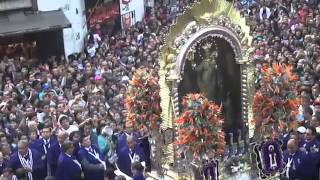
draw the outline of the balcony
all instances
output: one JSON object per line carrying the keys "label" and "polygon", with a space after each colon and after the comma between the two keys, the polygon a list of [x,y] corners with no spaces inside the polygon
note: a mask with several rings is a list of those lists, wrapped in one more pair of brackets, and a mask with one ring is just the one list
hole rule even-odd
{"label": "balcony", "polygon": [[13,10],[20,9],[25,9],[32,8],[32,0],[0,0],[0,12],[3,11]]}

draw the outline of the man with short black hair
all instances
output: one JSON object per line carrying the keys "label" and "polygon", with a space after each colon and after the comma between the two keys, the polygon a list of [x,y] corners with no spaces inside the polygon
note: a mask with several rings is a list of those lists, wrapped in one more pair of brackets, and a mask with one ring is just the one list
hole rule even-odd
{"label": "man with short black hair", "polygon": [[81,147],[78,153],[78,157],[80,161],[83,168],[84,175],[84,179],[87,180],[93,180],[91,179],[98,180],[103,180],[104,178],[104,171],[106,170],[106,166],[103,155],[102,155],[97,147],[93,146],[90,140],[90,136],[82,136],[80,139]]}
{"label": "man with short black hair", "polygon": [[308,155],[310,153],[315,153],[319,152],[320,147],[320,143],[319,142],[316,138],[316,129],[313,127],[308,127],[305,134],[305,145],[304,143],[303,147]]}
{"label": "man with short black hair", "polygon": [[55,176],[57,180],[76,180],[81,179],[82,175],[82,169],[81,164],[77,161],[75,157],[73,157],[74,146],[72,142],[68,140],[61,145],[61,149],[62,151],[59,157],[58,163],[58,167]]}
{"label": "man with short black hair", "polygon": [[42,138],[36,141],[32,148],[34,148],[38,150],[42,157],[42,161],[43,160],[45,164],[45,168],[47,173],[47,176],[49,176],[53,175],[48,161],[48,152],[51,147],[58,142],[57,141],[57,140],[52,137],[52,131],[51,127],[45,127],[40,131],[41,133]]}
{"label": "man with short black hair", "polygon": [[48,162],[50,166],[51,171],[51,175],[55,175],[57,167],[58,161],[59,156],[61,152],[61,147],[64,142],[68,137],[68,136],[67,132],[61,131],[60,131],[57,136],[57,142],[52,145],[49,149],[48,152]]}

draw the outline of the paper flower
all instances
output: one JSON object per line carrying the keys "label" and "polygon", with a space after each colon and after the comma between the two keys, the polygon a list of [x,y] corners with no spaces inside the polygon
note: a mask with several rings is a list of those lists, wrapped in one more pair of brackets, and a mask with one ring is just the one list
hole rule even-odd
{"label": "paper flower", "polygon": [[137,69],[133,76],[127,91],[127,95],[125,99],[125,107],[128,113],[127,116],[127,121],[131,122],[134,127],[138,128],[142,126],[146,126],[150,129],[158,128],[161,123],[160,112],[161,114],[160,101],[160,97],[159,92],[160,88],[158,82],[158,77],[154,77],[152,71],[145,69]]}
{"label": "paper flower", "polygon": [[294,124],[300,103],[296,90],[296,84],[298,79],[296,75],[292,71],[292,67],[289,65],[273,64],[269,67],[265,66],[261,68],[261,73],[260,88],[256,92],[253,103],[254,121],[256,129],[258,134],[272,135],[274,131],[279,132],[287,131],[294,128]]}
{"label": "paper flower", "polygon": [[186,152],[190,152],[194,158],[201,157],[205,154],[213,151],[216,155],[220,155],[224,154],[225,139],[222,130],[222,126],[224,119],[222,115],[220,106],[210,101],[201,94],[188,94],[183,98],[182,103],[182,111],[181,116],[176,118],[176,123],[178,127],[178,137],[176,143],[179,149]]}

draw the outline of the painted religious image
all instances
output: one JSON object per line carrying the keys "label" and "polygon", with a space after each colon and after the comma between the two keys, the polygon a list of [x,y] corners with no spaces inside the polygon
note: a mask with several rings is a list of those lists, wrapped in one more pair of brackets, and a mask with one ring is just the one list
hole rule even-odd
{"label": "painted religious image", "polygon": [[254,148],[256,155],[257,166],[259,170],[259,175],[261,179],[265,179],[270,177],[274,177],[284,172],[285,165],[283,161],[283,156],[281,148],[281,144],[276,141],[267,141],[257,145]]}
{"label": "painted religious image", "polygon": [[[236,135],[241,128],[242,130],[243,124],[239,118],[241,116],[240,81],[240,67],[235,62],[235,56],[232,49],[227,41],[213,36],[208,36],[195,44],[194,48],[189,51],[184,69],[184,76],[182,81],[179,85],[179,94],[181,98],[188,93],[201,93],[210,100],[221,106],[224,117],[225,118],[224,129],[227,134],[231,133]],[[231,139],[228,136],[227,139]]]}

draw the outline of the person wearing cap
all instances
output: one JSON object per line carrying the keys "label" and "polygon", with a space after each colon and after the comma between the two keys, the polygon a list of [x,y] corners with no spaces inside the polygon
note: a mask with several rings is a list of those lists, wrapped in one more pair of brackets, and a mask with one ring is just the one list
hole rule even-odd
{"label": "person wearing cap", "polygon": [[287,144],[287,149],[285,152],[284,150],[283,159],[286,165],[285,170],[285,177],[286,177],[291,180],[295,179],[297,175],[296,176],[297,172],[295,172],[303,169],[298,169],[299,166],[304,159],[306,155],[304,151],[299,150],[298,146],[298,142],[294,139],[290,139]]}
{"label": "person wearing cap", "polygon": [[302,148],[305,143],[305,134],[307,129],[303,126],[301,126],[297,128],[297,133],[293,133],[291,136],[291,138],[295,139],[298,144],[298,147],[301,148]]}
{"label": "person wearing cap", "polygon": [[[307,129],[303,126],[301,126],[297,128],[297,132],[299,133],[299,137],[302,137],[303,137],[306,132]],[[303,136],[301,136],[301,135],[302,135]]]}

